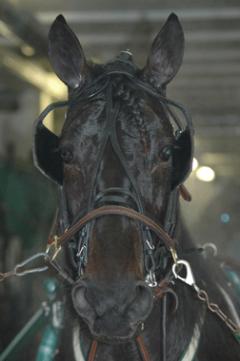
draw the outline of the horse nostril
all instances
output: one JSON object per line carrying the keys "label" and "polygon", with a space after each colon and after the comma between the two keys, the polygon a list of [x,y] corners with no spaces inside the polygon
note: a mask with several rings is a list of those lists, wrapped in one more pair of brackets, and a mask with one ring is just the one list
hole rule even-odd
{"label": "horse nostril", "polygon": [[88,301],[86,297],[87,289],[88,289],[87,285],[83,282],[79,282],[72,290],[72,297],[73,305],[76,311],[79,315],[85,319],[86,319],[91,323],[94,321],[95,317],[95,313],[93,309]]}
{"label": "horse nostril", "polygon": [[152,309],[153,305],[153,296],[151,291],[147,285],[143,282],[139,281],[136,285],[136,294],[135,298],[131,304],[128,309],[128,315],[131,321],[131,322],[135,323],[137,322],[144,321],[149,315]]}
{"label": "horse nostril", "polygon": [[87,282],[81,281],[73,288],[72,292],[72,296],[73,304],[76,310],[79,315],[86,319],[90,317],[95,319],[100,317],[101,318],[112,305],[108,302],[104,302],[103,293],[98,289],[93,287],[89,284]]}
{"label": "horse nostril", "polygon": [[72,290],[72,299],[75,307],[76,304],[80,306],[83,306],[85,304],[86,300],[85,294],[86,290],[86,288],[84,284],[82,283],[78,283]]}

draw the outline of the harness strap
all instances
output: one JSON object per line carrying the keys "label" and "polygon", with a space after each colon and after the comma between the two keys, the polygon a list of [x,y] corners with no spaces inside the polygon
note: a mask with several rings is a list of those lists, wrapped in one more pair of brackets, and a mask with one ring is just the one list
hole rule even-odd
{"label": "harness strap", "polygon": [[[141,354],[143,361],[150,361],[150,357],[147,349],[144,343],[142,336],[138,335],[136,338],[137,345]],[[93,340],[91,344],[91,346],[89,352],[87,361],[95,361],[97,350],[98,345],[98,341],[97,340]]]}
{"label": "harness strap", "polygon": [[[138,346],[140,353],[142,357],[143,361],[150,361],[150,358],[149,353],[144,343],[142,336],[140,336],[140,335],[136,337],[137,346]],[[93,340],[91,344],[91,346],[89,352],[87,361],[95,361],[97,350],[98,345],[98,341],[97,340]]]}
{"label": "harness strap", "polygon": [[99,208],[93,210],[88,213],[78,221],[62,234],[59,237],[55,236],[48,240],[48,251],[54,245],[54,253],[58,252],[66,241],[70,240],[81,228],[89,222],[100,217],[110,215],[114,215],[125,216],[131,219],[138,221],[142,223],[151,229],[164,243],[166,247],[169,251],[175,250],[175,245],[176,241],[168,235],[168,233],[159,225],[153,220],[145,215],[138,212],[133,209],[121,206],[103,206]]}
{"label": "harness strap", "polygon": [[143,361],[150,361],[150,356],[148,351],[144,343],[142,336],[140,336],[140,335],[136,337],[136,341],[139,348],[139,350],[141,354]]}
{"label": "harness strap", "polygon": [[91,346],[88,357],[88,361],[94,361],[96,356],[97,349],[98,343],[96,340],[93,340]]}
{"label": "harness strap", "polygon": [[190,202],[192,199],[191,193],[188,190],[185,186],[186,185],[182,184],[179,186],[180,194],[185,201]]}
{"label": "harness strap", "polygon": [[[200,331],[195,326],[194,333],[189,345],[186,351],[184,352],[179,361],[197,361],[196,357],[196,353],[199,342],[200,337],[200,333],[196,333],[196,331]],[[143,361],[151,361],[150,356],[145,344],[142,336],[140,335],[136,337],[136,342]],[[95,361],[97,352],[98,342],[97,340],[93,340],[91,344],[89,352],[87,361]],[[81,360],[79,358],[78,361],[83,361],[82,357]]]}

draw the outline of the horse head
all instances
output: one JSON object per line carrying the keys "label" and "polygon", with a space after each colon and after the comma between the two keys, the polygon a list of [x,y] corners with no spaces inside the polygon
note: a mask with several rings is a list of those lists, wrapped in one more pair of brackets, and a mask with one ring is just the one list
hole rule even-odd
{"label": "horse head", "polygon": [[192,159],[191,130],[188,124],[183,127],[170,107],[177,105],[166,98],[166,86],[174,78],[182,62],[184,47],[184,37],[182,28],[176,15],[172,14],[154,40],[144,68],[140,69],[133,61],[132,54],[128,51],[121,52],[118,57],[104,65],[94,64],[87,61],[79,41],[62,16],[57,17],[49,31],[49,56],[54,70],[58,76],[68,87],[69,99],[63,104],[68,106],[65,122],[59,138],[45,128],[41,120],[37,123],[35,135],[35,163],[42,172],[59,184],[61,192],[61,202],[58,223],[60,232],[74,224],[86,214],[108,205],[108,212],[105,216],[94,219],[74,234],[66,247],[66,261],[74,279],[74,286],[72,290],[72,301],[77,314],[86,322],[92,335],[96,338],[118,342],[128,340],[138,332],[139,327],[148,317],[152,311],[154,295],[153,286],[159,282],[167,270],[169,257],[164,243],[142,222],[136,221],[124,214],[116,216],[111,210],[116,206],[134,211],[145,216],[166,228],[166,221],[171,194],[178,192],[178,187],[185,179],[189,173]]}

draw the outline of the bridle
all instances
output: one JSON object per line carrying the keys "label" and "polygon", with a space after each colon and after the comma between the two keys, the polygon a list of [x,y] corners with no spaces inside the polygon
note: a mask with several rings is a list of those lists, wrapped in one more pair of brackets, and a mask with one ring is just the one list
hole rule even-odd
{"label": "bridle", "polygon": [[[177,255],[176,250],[177,244],[174,238],[179,191],[188,199],[188,195],[181,185],[174,188],[171,193],[166,214],[166,218],[163,227],[150,218],[146,216],[141,194],[137,184],[128,166],[120,146],[116,130],[116,122],[119,112],[119,104],[113,105],[113,91],[111,83],[111,79],[121,76],[127,79],[130,87],[136,88],[159,101],[168,117],[172,119],[178,137],[186,130],[192,138],[193,131],[191,119],[186,110],[179,104],[169,99],[144,82],[136,78],[133,63],[124,59],[119,58],[119,62],[123,65],[124,69],[119,70],[115,63],[110,64],[106,71],[95,80],[88,89],[77,89],[71,94],[71,98],[67,101],[54,103],[47,107],[40,115],[36,123],[36,132],[45,131],[43,121],[47,114],[54,109],[64,107],[71,107],[81,101],[92,101],[97,95],[106,90],[107,98],[106,105],[106,125],[103,139],[96,163],[95,172],[92,179],[88,204],[85,214],[79,214],[70,225],[68,216],[64,186],[60,183],[60,212],[58,218],[61,235],[49,237],[47,251],[51,265],[54,265],[55,270],[62,276],[62,270],[55,263],[55,259],[65,244],[73,248],[75,235],[79,234],[79,241],[74,251],[75,255],[75,262],[78,278],[82,275],[87,262],[89,236],[91,229],[91,222],[105,216],[123,216],[133,220],[138,223],[142,239],[146,275],[145,280],[150,287],[157,287],[156,270],[155,254],[156,250],[152,238],[152,232],[163,242],[164,251],[169,253],[165,261],[165,269],[170,255],[175,263]],[[110,141],[113,149],[123,168],[129,180],[131,190],[117,187],[108,188],[96,194],[96,184],[98,172],[108,140]],[[149,356],[140,335],[136,340],[144,361],[149,361]],[[95,359],[97,344],[94,340],[87,360],[91,361]],[[176,108],[184,115],[184,126],[171,108]],[[165,348],[166,338],[163,336],[163,361],[166,359]],[[163,305],[164,314],[166,312],[166,300]],[[38,163],[36,153],[34,153],[35,163]],[[166,319],[163,316],[163,330]],[[35,149],[37,146],[36,142],[37,138],[35,135]],[[168,281],[166,276],[165,288]]]}
{"label": "bridle", "polygon": [[[118,63],[114,62],[109,64],[105,72],[98,77],[91,85],[88,89],[76,89],[71,95],[69,101],[54,103],[47,107],[39,117],[36,123],[36,129],[44,127],[43,121],[47,114],[54,109],[67,106],[70,108],[79,102],[88,102],[96,99],[97,95],[106,90],[106,126],[104,132],[104,137],[97,159],[95,169],[95,173],[92,177],[92,182],[90,188],[90,192],[87,209],[84,213],[79,215],[70,223],[68,219],[66,202],[64,188],[62,184],[60,188],[61,203],[59,218],[61,236],[50,238],[48,244],[48,248],[54,256],[59,252],[63,245],[69,241],[80,231],[78,247],[75,251],[75,264],[79,270],[77,270],[78,278],[82,273],[87,261],[90,226],[90,222],[101,216],[112,215],[119,215],[134,219],[139,222],[142,240],[144,256],[144,261],[146,273],[146,280],[150,287],[157,287],[156,274],[156,265],[154,257],[154,246],[151,231],[155,233],[159,239],[163,241],[165,248],[169,250],[172,254],[175,252],[176,242],[171,239],[173,235],[176,222],[175,218],[179,192],[178,188],[173,189],[170,197],[169,204],[166,214],[164,229],[146,216],[141,193],[137,184],[129,168],[119,142],[116,130],[116,122],[119,112],[119,103],[113,106],[113,92],[111,80],[120,76],[127,79],[130,87],[139,89],[159,101],[163,107],[167,115],[173,120],[175,128],[177,128],[176,133],[179,134],[187,129],[192,136],[193,131],[191,119],[186,110],[179,104],[170,100],[155,90],[151,86],[136,78],[135,74],[136,70],[132,62],[123,54],[123,58],[119,57]],[[106,145],[109,140],[117,157],[129,180],[131,190],[123,188],[112,187],[104,190],[100,193],[96,194],[96,187],[98,171],[101,163]],[[181,111],[184,116],[184,125],[182,125],[180,120],[172,110],[171,105]],[[119,62],[121,65],[121,70],[119,70]]]}

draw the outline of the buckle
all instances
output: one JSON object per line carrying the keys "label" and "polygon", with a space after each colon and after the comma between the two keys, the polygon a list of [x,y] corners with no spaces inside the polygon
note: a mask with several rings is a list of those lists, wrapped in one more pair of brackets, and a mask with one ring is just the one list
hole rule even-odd
{"label": "buckle", "polygon": [[178,260],[178,257],[177,252],[175,248],[170,248],[170,252],[172,256],[174,264],[177,264]]}
{"label": "buckle", "polygon": [[53,241],[47,245],[46,249],[46,253],[52,262],[56,257],[61,250],[63,248],[59,245],[58,244],[59,237],[56,235],[53,236]]}

